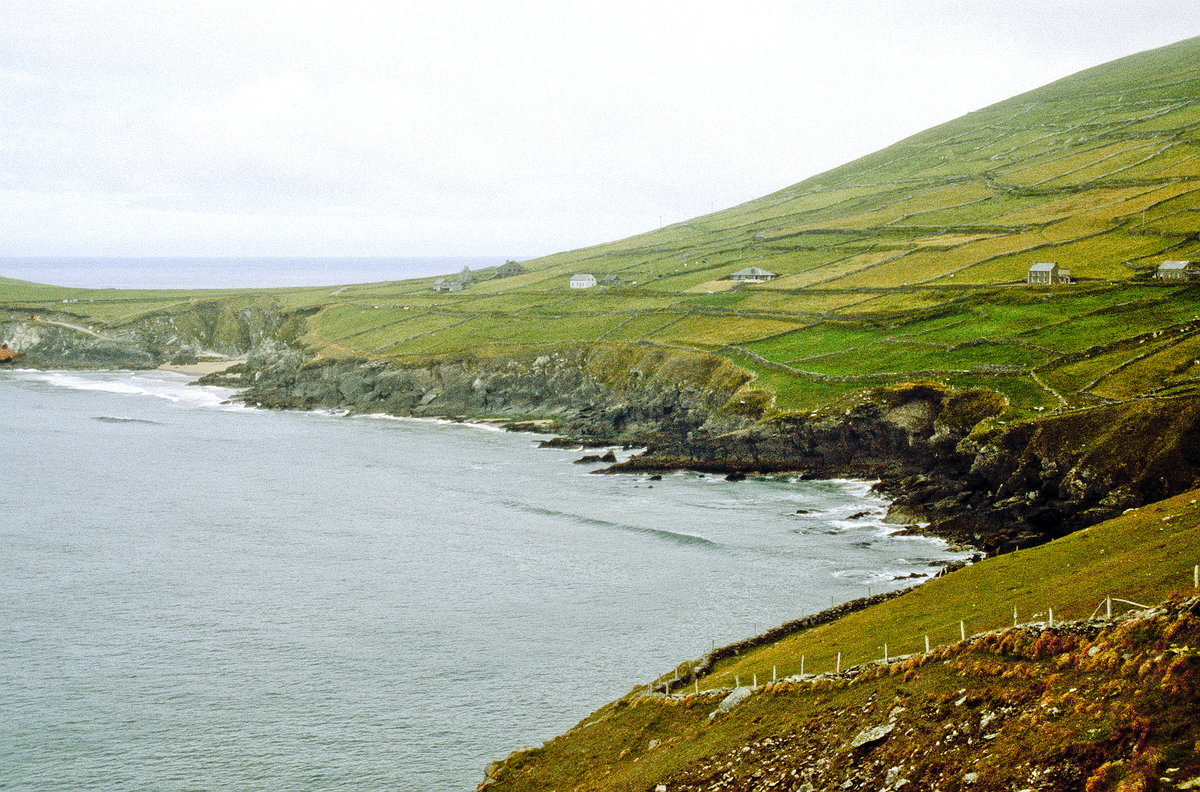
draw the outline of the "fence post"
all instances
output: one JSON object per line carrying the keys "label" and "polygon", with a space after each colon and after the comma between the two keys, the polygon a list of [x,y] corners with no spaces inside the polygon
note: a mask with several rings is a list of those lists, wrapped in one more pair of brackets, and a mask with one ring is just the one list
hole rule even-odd
{"label": "fence post", "polygon": [[888,645],[885,641],[884,648],[884,662],[887,663],[888,661]]}
{"label": "fence post", "polygon": [[1106,596],[1106,619],[1112,619],[1111,596]]}
{"label": "fence post", "polygon": [[925,652],[927,655],[930,651],[930,647],[929,638],[927,634],[924,636],[925,648]]}
{"label": "fence post", "polygon": [[1048,626],[1052,629],[1054,625],[1052,608],[1048,608]]}
{"label": "fence post", "polygon": [[965,641],[965,624],[963,620],[960,620],[960,639]]}
{"label": "fence post", "polygon": [[775,683],[777,680],[777,667],[773,664],[772,671],[772,683]]}
{"label": "fence post", "polygon": [[1014,606],[1013,611],[1013,626],[1016,627],[1018,622],[1018,611],[1016,606]]}
{"label": "fence post", "polygon": [[1193,572],[1194,588],[1200,588],[1200,565],[1195,565]]}
{"label": "fence post", "polygon": [[696,694],[698,695],[699,691],[698,681],[698,677],[695,681],[695,687],[694,689]]}
{"label": "fence post", "polygon": [[805,655],[802,654],[801,663],[801,669],[800,674],[802,678],[805,674]]}
{"label": "fence post", "polygon": [[754,673],[752,679],[753,684],[752,685],[753,689],[758,687],[757,682],[757,675],[758,674]]}
{"label": "fence post", "polygon": [[840,673],[841,658],[841,654],[840,650],[837,654],[836,673]]}
{"label": "fence post", "polygon": [[740,675],[735,675],[735,688],[740,687]]}

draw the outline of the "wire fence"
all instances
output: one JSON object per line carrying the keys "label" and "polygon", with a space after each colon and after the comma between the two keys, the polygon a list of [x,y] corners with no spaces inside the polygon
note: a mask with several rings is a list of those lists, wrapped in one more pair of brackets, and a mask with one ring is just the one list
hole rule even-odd
{"label": "wire fence", "polygon": [[[649,685],[649,692],[667,695],[711,693],[734,690],[744,687],[741,673],[726,672],[725,676],[732,676],[732,685],[719,683],[703,688],[700,682],[714,673],[716,663],[777,642],[782,639],[840,619],[845,616],[906,593],[912,589],[901,589],[851,601],[781,626],[761,635],[728,646],[715,648],[697,662],[678,665],[670,678],[660,677]],[[1114,603],[1119,618],[1134,610],[1145,611],[1155,607],[1124,598],[1106,595],[1087,618],[1071,620],[1059,618],[1056,623],[1053,607],[1046,607],[1044,619],[1021,622],[1017,607],[1013,608],[1011,628],[1031,627],[1051,630],[1068,624],[1106,622],[1114,620]],[[832,660],[832,667],[817,673],[809,673],[809,653],[799,653],[799,673],[784,675],[785,679],[809,680],[861,670],[864,666],[900,662],[911,658],[916,653],[892,654],[888,642],[883,642],[881,654],[843,668],[843,652],[832,651],[821,657]],[[967,619],[958,619],[958,642],[964,642],[970,637],[1010,628],[1009,625],[991,627],[981,632],[968,635]],[[927,632],[916,643],[923,643],[925,655],[948,643],[932,643]],[[1200,590],[1200,563],[1192,569],[1192,590]],[[747,671],[749,687],[759,688],[758,671]],[[778,664],[772,664],[769,684],[776,684],[780,679]],[[1124,613],[1120,613],[1121,606],[1126,606]]]}

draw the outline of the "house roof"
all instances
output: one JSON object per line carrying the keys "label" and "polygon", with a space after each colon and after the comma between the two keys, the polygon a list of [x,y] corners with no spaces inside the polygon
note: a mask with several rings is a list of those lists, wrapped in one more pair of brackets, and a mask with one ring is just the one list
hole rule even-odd
{"label": "house roof", "polygon": [[1029,272],[1050,272],[1057,268],[1058,265],[1054,262],[1041,262],[1035,263],[1029,268]]}
{"label": "house roof", "polygon": [[594,279],[594,276],[589,273],[577,273],[572,276],[571,280],[580,279]]}
{"label": "house roof", "polygon": [[1183,270],[1193,267],[1193,262],[1189,261],[1164,261],[1159,265],[1158,269],[1171,271],[1174,270]]}
{"label": "house roof", "polygon": [[749,267],[734,272],[728,277],[776,277],[775,273],[756,267]]}

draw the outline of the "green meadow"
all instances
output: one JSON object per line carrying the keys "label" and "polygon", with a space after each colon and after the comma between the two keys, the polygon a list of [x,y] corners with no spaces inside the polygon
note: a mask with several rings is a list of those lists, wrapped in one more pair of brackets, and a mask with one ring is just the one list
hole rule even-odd
{"label": "green meadow", "polygon": [[[755,387],[772,391],[776,410],[809,409],[854,388],[916,378],[990,387],[1009,397],[1009,419],[1162,393],[1191,393],[1200,381],[1200,351],[1192,337],[1200,331],[1200,286],[1159,281],[1152,276],[1162,260],[1200,257],[1200,39],[1108,63],[920,133],[881,151],[748,203],[622,240],[524,262],[525,273],[495,280],[486,269],[462,292],[435,293],[430,278],[339,287],[195,292],[80,290],[0,279],[0,307],[10,316],[46,315],[100,330],[134,326],[150,317],[177,316],[215,302],[235,311],[262,305],[301,317],[300,339],[318,356],[411,360],[466,353],[503,354],[511,350],[632,343],[699,350],[729,358],[759,375]],[[1033,287],[1023,282],[1029,265],[1051,260],[1072,271],[1072,284]],[[763,267],[779,276],[762,284],[736,284],[726,276],[747,265]],[[621,278],[616,285],[571,290],[567,281],[576,271]]]}

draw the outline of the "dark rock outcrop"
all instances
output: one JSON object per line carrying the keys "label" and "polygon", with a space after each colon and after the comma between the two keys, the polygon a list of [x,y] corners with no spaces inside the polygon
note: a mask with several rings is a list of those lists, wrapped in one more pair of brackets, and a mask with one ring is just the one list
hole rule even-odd
{"label": "dark rock outcrop", "polygon": [[910,532],[934,535],[995,554],[1038,544],[1115,516],[1128,509],[1182,492],[1200,483],[1200,398],[1190,397],[1129,402],[981,429],[980,421],[998,414],[1003,405],[985,391],[956,392],[930,385],[916,384],[883,389],[863,396],[852,406],[816,413],[782,417],[716,437],[697,431],[683,443],[660,443],[648,453],[609,469],[624,472],[685,468],[719,472],[796,471],[809,478],[856,477],[880,479],[879,490],[895,499],[888,516],[890,523],[913,525]]}
{"label": "dark rock outcrop", "polygon": [[[724,360],[696,354],[664,353],[660,350],[597,347],[502,359],[465,357],[410,364],[352,359],[312,361],[297,351],[258,356],[205,382],[245,388],[240,398],[255,406],[294,409],[339,408],[362,413],[454,417],[496,417],[519,421],[531,418],[553,419],[557,430],[568,435],[602,441],[603,445],[665,437],[683,438],[715,420],[730,426],[744,426],[748,417],[719,415],[721,408],[750,377]],[[592,443],[570,440],[572,446]]]}

